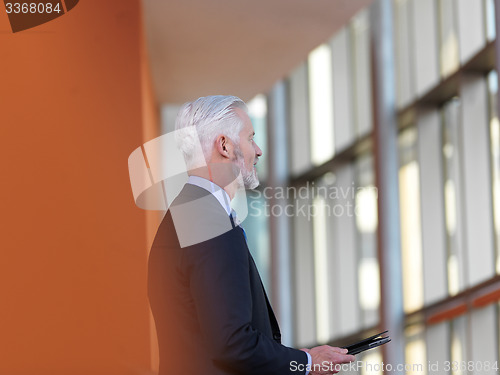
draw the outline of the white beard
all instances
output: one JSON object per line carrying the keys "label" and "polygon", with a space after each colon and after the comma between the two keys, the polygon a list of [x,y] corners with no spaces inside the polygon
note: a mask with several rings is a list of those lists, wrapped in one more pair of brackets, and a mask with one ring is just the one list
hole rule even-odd
{"label": "white beard", "polygon": [[250,171],[246,169],[243,156],[239,148],[235,149],[236,158],[235,163],[237,167],[238,167],[243,179],[244,189],[255,189],[259,185],[259,181],[256,170],[253,166]]}

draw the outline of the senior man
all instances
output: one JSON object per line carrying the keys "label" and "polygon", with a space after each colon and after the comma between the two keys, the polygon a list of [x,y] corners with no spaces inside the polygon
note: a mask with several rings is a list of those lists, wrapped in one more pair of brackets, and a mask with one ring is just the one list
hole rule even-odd
{"label": "senior man", "polygon": [[347,350],[324,345],[308,349],[294,349],[282,345],[279,327],[246,242],[246,235],[231,210],[230,202],[241,188],[254,189],[259,183],[255,167],[262,152],[254,139],[255,133],[244,102],[233,96],[208,96],[183,105],[176,120],[176,134],[188,168],[188,181],[171,205],[160,225],[150,252],[148,283],[149,297],[157,331],[160,359],[160,374],[199,375],[247,374],[252,375],[330,374],[339,371],[335,366],[353,361],[354,357],[346,354]]}

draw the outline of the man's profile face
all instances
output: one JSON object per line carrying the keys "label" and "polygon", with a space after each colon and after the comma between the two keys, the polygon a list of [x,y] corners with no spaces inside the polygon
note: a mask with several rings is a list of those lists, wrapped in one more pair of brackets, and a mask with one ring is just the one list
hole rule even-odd
{"label": "man's profile face", "polygon": [[262,151],[255,142],[254,139],[255,134],[253,126],[249,117],[243,110],[238,108],[234,110],[242,120],[244,125],[239,135],[240,140],[235,152],[236,159],[235,160],[236,165],[240,168],[244,183],[246,189],[255,189],[259,184],[257,173],[255,166],[257,164],[258,158],[262,155]]}

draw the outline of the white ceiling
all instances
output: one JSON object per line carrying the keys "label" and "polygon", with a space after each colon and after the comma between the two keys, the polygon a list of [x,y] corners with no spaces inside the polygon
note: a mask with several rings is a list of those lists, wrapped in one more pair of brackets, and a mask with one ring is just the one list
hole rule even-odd
{"label": "white ceiling", "polygon": [[147,42],[154,88],[158,104],[175,104],[212,94],[232,94],[248,100],[257,94],[268,91],[275,82],[284,77],[294,68],[304,61],[311,50],[327,40],[361,9],[370,4],[372,0],[142,0]]}

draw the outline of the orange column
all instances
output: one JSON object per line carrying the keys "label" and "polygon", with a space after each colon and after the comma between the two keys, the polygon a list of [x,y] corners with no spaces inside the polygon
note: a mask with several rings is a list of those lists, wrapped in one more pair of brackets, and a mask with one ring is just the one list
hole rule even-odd
{"label": "orange column", "polygon": [[82,0],[66,15],[32,29],[12,34],[2,3],[0,7],[0,152],[1,158],[0,215],[0,374],[74,375],[153,374],[151,361],[153,344],[146,290],[147,250],[148,232],[145,212],[134,206],[128,175],[127,160],[130,153],[144,142],[145,126],[152,135],[157,124],[154,101],[148,82],[143,81],[149,76],[142,51],[142,30],[139,0]]}
{"label": "orange column", "polygon": [[[159,113],[153,91],[153,87],[149,65],[149,59],[145,40],[144,27],[143,29],[141,51],[141,72],[142,96],[143,132],[143,141],[146,142],[160,136]],[[146,246],[148,255],[157,230],[163,216],[163,212],[157,211],[145,211],[146,219]],[[152,314],[150,316],[150,353],[151,367],[154,373],[158,373],[159,361],[159,357],[156,328]]]}

